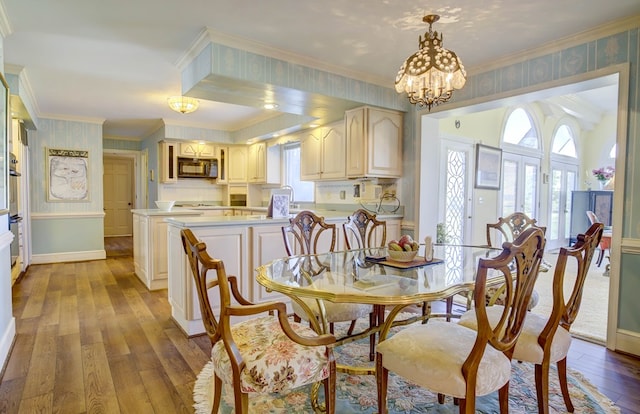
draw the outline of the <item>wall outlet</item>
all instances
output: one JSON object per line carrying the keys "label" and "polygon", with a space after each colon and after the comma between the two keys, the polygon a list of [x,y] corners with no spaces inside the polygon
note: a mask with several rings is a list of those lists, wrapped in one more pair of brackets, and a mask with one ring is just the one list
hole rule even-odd
{"label": "wall outlet", "polygon": [[339,194],[339,197],[341,200],[345,200],[346,198],[346,191],[342,190],[341,190]]}

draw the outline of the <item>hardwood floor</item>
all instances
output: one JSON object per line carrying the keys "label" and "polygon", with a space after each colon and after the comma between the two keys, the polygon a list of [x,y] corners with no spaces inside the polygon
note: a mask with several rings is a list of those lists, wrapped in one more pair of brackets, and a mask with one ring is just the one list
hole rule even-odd
{"label": "hardwood floor", "polygon": [[[26,275],[13,287],[14,315],[16,319],[17,338],[0,383],[0,413],[193,413],[192,388],[197,375],[209,357],[209,339],[203,336],[188,339],[171,320],[166,290],[150,292],[134,276],[131,256],[107,254],[107,260],[30,266]],[[578,370],[627,413],[640,413],[640,397],[637,392],[640,386],[640,360],[611,352],[596,344],[575,340],[570,350],[569,367]],[[110,240],[120,251],[130,239]]]}

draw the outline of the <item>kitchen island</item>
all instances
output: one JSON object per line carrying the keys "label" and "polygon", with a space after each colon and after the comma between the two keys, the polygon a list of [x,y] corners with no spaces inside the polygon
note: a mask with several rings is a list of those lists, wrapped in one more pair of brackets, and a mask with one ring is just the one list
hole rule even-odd
{"label": "kitchen island", "polygon": [[[269,292],[256,281],[255,269],[259,266],[286,255],[281,228],[289,223],[289,218],[277,219],[267,218],[263,215],[248,215],[244,216],[172,216],[164,218],[168,225],[168,294],[174,320],[188,336],[198,335],[204,332],[196,289],[186,255],[184,253],[180,233],[181,229],[188,228],[202,241],[206,243],[208,252],[212,257],[223,260],[227,274],[238,277],[239,289],[243,296],[254,303],[276,300],[290,303],[289,298],[276,292]],[[316,214],[323,216],[328,223],[337,224],[337,249],[344,249],[344,236],[341,226],[352,211],[331,211],[315,210]],[[402,215],[379,215],[379,219],[387,221],[387,239],[399,238]],[[211,302],[215,312],[219,311],[219,299],[212,297]]]}

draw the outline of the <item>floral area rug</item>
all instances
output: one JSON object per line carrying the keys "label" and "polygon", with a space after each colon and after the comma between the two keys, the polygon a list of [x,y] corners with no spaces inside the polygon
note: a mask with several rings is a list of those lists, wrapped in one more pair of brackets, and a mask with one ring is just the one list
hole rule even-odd
{"label": "floral area rug", "polygon": [[[428,390],[412,384],[390,372],[388,388],[388,408],[390,414],[437,413],[458,413],[458,407],[454,405],[452,400],[449,396],[442,405],[437,402],[437,396]],[[336,388],[336,413],[343,414],[355,413],[364,414],[372,414],[377,412],[377,396],[375,375],[353,375],[338,373]],[[313,413],[310,403],[310,387],[303,387],[285,394],[278,394],[250,396],[249,413],[260,414],[274,413],[303,414]],[[510,385],[510,413],[537,413],[537,404],[533,364],[512,362],[512,375]],[[569,369],[569,388],[576,413],[590,413],[599,414],[620,412],[608,398],[603,395],[579,373]],[[213,365],[209,361],[201,371],[194,386],[194,407],[197,414],[211,413],[213,390]],[[373,365],[368,359],[368,338],[338,348],[334,351],[339,364],[351,365]],[[550,413],[567,413],[559,386],[556,372],[553,367],[550,376]],[[476,407],[478,413],[499,413],[498,393],[494,392],[485,396],[478,397]],[[219,413],[233,413],[233,390],[229,387],[225,387],[222,392],[222,402]],[[321,386],[320,395],[323,402]]]}

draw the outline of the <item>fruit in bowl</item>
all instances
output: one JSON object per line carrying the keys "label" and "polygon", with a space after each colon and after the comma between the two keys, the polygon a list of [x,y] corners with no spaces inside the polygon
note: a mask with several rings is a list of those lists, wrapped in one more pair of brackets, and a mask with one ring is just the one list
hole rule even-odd
{"label": "fruit in bowl", "polygon": [[389,255],[392,260],[403,262],[409,262],[413,260],[417,254],[419,247],[419,243],[415,241],[408,235],[404,235],[398,240],[391,240],[387,246]]}

